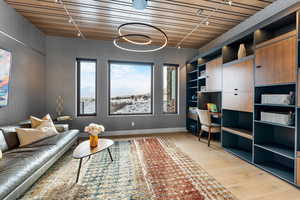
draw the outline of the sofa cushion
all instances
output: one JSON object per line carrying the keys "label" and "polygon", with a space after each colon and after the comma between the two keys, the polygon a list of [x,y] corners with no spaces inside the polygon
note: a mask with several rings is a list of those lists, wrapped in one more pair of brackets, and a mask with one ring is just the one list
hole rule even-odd
{"label": "sofa cushion", "polygon": [[79,130],[70,130],[52,137],[48,138],[21,148],[17,148],[6,152],[3,154],[3,158],[0,162],[0,199],[4,198],[7,195],[23,182],[38,169],[43,166],[46,162],[54,156],[65,146],[78,136]]}
{"label": "sofa cushion", "polygon": [[16,128],[20,128],[20,126],[2,126],[1,128],[0,126],[0,130],[2,130],[3,135],[5,139],[7,146],[7,150],[10,150],[18,147],[19,145],[19,140],[16,132]]}
{"label": "sofa cushion", "polygon": [[8,150],[8,145],[7,144],[2,130],[0,130],[0,149],[3,153],[4,152]]}

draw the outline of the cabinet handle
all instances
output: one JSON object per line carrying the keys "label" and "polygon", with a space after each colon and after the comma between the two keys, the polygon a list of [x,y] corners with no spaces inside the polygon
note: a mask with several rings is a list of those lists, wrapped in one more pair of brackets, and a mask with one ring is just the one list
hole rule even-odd
{"label": "cabinet handle", "polygon": [[236,92],[234,95],[238,95]]}
{"label": "cabinet handle", "polygon": [[236,88],[233,90],[237,91],[239,89]]}
{"label": "cabinet handle", "polygon": [[256,68],[260,68],[263,67],[259,65],[257,66],[256,67]]}

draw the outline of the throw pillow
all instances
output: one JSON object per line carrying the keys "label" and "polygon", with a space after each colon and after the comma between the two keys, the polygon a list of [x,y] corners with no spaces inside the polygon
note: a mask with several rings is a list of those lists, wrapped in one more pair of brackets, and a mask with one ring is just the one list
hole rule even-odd
{"label": "throw pillow", "polygon": [[32,128],[36,128],[41,125],[44,121],[48,121],[49,122],[49,126],[55,127],[50,115],[48,113],[47,115],[42,118],[42,119],[32,116],[30,116],[31,126]]}
{"label": "throw pillow", "polygon": [[0,148],[0,161],[2,158],[2,152]]}
{"label": "throw pillow", "polygon": [[49,137],[57,135],[58,133],[55,128],[49,127],[47,124],[47,122],[43,122],[40,126],[35,129],[31,128],[18,128],[16,129],[20,144],[20,147],[22,147],[33,143]]}

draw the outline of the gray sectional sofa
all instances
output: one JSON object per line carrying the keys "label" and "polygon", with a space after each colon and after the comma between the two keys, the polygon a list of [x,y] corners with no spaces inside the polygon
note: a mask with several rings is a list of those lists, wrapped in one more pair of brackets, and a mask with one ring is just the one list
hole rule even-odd
{"label": "gray sectional sofa", "polygon": [[0,127],[0,148],[3,153],[3,159],[0,160],[0,199],[11,200],[19,198],[39,177],[45,173],[47,169],[57,161],[78,139],[79,131],[77,130],[69,130],[68,128],[60,126],[60,134],[45,139],[24,147],[20,148],[18,138],[15,129],[21,125],[9,126]]}

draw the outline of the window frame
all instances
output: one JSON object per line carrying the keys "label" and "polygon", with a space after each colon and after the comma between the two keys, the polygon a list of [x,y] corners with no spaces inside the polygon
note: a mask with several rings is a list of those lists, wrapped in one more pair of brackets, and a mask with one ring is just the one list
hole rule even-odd
{"label": "window frame", "polygon": [[[164,86],[164,77],[163,75],[165,66],[166,67],[176,67],[176,90],[175,88],[176,94],[176,111],[174,112],[165,112],[164,109],[164,100],[162,96],[162,100],[163,103],[162,108],[162,113],[165,114],[177,114],[178,116],[179,112],[178,106],[179,104],[179,75],[178,70],[180,65],[178,64],[176,64],[164,63],[162,67],[162,84],[163,82],[162,87],[165,87]],[[165,88],[163,88],[161,88],[163,89]],[[163,92],[164,94],[164,91]]]}
{"label": "window frame", "polygon": [[[76,112],[78,117],[82,117],[97,116],[97,111],[98,97],[97,92],[98,94],[97,80],[98,78],[97,73],[98,69],[97,71],[98,66],[97,59],[87,58],[76,58],[77,79],[77,104],[77,112]],[[80,110],[80,102],[81,94],[80,90],[81,86],[81,61],[94,62],[95,62],[95,113],[87,114],[82,114]]]}
{"label": "window frame", "polygon": [[[154,63],[150,62],[146,62],[130,61],[111,60],[110,60],[108,62],[108,116],[112,117],[115,116],[146,116],[153,115],[154,111],[153,107],[155,106],[153,104],[154,100],[154,95],[153,91],[154,85]],[[151,67],[151,112],[149,113],[133,113],[115,114],[111,113],[111,73],[111,63],[130,64],[143,64],[150,65]]]}

